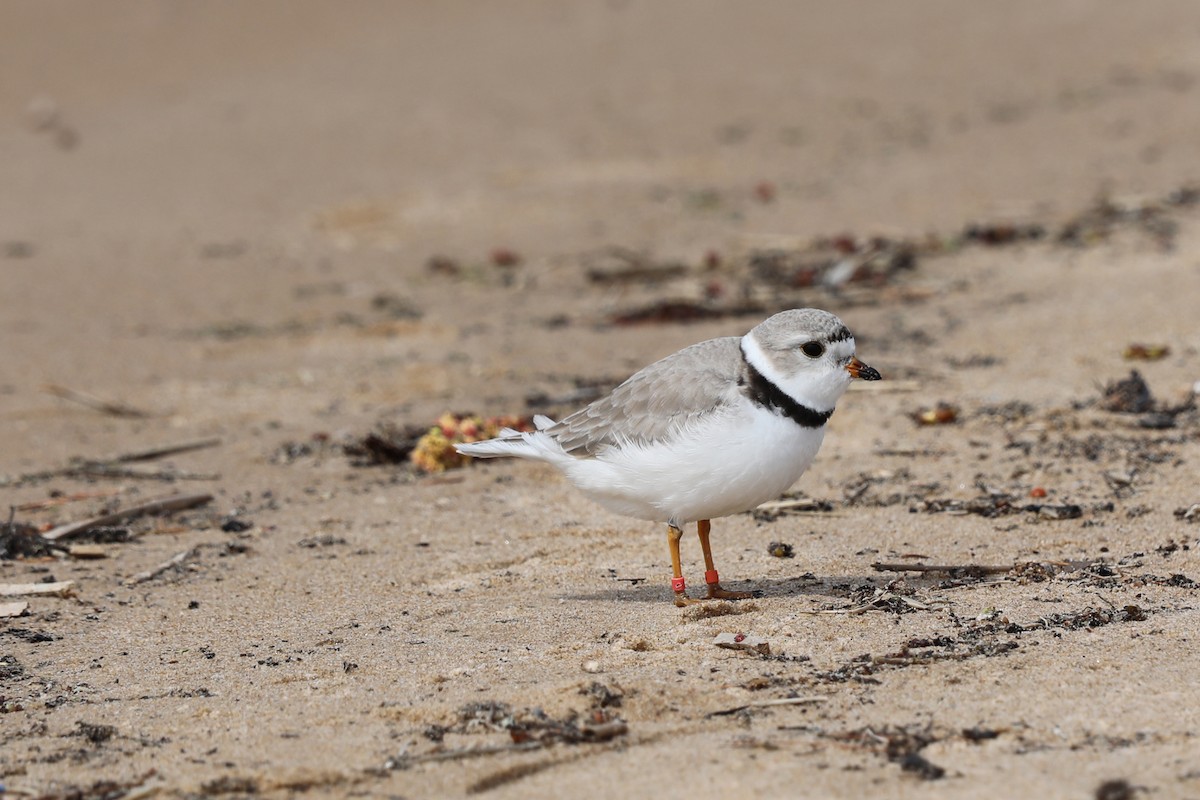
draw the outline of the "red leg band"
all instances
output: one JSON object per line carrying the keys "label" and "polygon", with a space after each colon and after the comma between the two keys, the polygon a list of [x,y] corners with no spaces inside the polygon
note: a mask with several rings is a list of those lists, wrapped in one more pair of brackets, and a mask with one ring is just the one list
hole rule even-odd
{"label": "red leg band", "polygon": [[685,590],[685,579],[682,577],[677,577],[671,579],[671,587],[675,593],[683,593]]}
{"label": "red leg band", "polygon": [[707,570],[705,573],[705,578],[706,584],[710,585],[719,583],[719,578],[717,570]]}

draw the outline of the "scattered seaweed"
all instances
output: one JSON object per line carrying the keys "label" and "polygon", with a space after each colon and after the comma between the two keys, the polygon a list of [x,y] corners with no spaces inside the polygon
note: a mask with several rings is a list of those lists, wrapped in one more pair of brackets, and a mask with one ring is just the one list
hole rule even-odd
{"label": "scattered seaweed", "polygon": [[[467,704],[459,709],[454,723],[447,726],[438,726],[433,736],[425,735],[438,745],[431,750],[418,754],[401,754],[385,761],[384,770],[403,770],[419,763],[465,759],[497,754],[541,749],[557,744],[576,744],[601,743],[626,734],[629,728],[624,721],[612,715],[608,708],[619,707],[621,695],[605,687],[600,692],[589,687],[583,691],[594,699],[592,708],[582,716],[574,712],[560,719],[552,718],[539,708],[514,709],[506,703],[495,701],[484,701]],[[508,733],[508,741],[500,744],[454,748],[446,748],[442,743],[446,735],[451,733],[464,735],[500,732]]]}
{"label": "scattered seaweed", "polygon": [[826,735],[831,739],[845,744],[864,748],[883,756],[890,762],[898,765],[902,771],[910,773],[923,780],[936,780],[945,776],[946,770],[930,761],[920,753],[925,747],[943,738],[933,734],[928,726],[923,728],[911,728],[904,726],[885,726],[877,730],[869,726],[840,733]]}

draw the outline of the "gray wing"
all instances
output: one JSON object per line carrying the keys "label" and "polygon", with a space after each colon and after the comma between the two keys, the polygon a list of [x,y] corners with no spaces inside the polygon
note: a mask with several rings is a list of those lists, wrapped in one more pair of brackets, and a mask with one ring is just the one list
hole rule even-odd
{"label": "gray wing", "polygon": [[737,399],[739,382],[744,380],[745,366],[738,337],[725,337],[695,344],[644,368],[620,385],[609,395],[596,401],[546,430],[570,454],[583,457],[593,455],[606,446],[628,443],[646,444],[667,438],[681,427],[701,416]]}

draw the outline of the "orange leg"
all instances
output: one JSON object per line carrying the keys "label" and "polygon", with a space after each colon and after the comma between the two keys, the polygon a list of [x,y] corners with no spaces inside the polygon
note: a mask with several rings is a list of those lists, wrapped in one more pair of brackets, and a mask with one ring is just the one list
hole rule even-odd
{"label": "orange leg", "polygon": [[749,592],[737,592],[724,590],[720,585],[718,573],[715,568],[711,552],[709,537],[711,528],[710,520],[699,520],[696,525],[705,563],[706,569],[707,599],[726,599],[735,600],[752,598],[753,594]]}
{"label": "orange leg", "polygon": [[673,571],[672,587],[674,592],[674,604],[679,607],[684,607],[693,601],[688,598],[685,593],[685,583],[682,575],[680,551],[680,540],[683,534],[683,530],[668,522],[668,539]]}
{"label": "orange leg", "polygon": [[[707,599],[728,599],[733,600],[753,598],[752,592],[735,592],[724,590],[719,583],[719,578],[713,562],[709,538],[711,527],[710,520],[701,520],[696,524],[706,567]],[[673,570],[672,586],[675,606],[682,607],[704,601],[697,599],[688,598],[685,593],[685,583],[682,573],[680,551],[680,540],[683,534],[682,529],[668,523],[668,540]]]}

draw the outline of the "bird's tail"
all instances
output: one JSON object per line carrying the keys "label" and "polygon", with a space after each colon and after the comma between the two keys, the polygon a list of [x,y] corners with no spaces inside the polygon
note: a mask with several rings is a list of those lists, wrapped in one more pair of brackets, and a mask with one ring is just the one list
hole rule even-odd
{"label": "bird's tail", "polygon": [[542,432],[556,424],[554,420],[542,415],[535,415],[533,419],[536,430],[531,432],[523,432],[508,428],[501,429],[497,438],[476,442],[456,444],[455,448],[458,453],[476,458],[513,457],[541,460],[551,460],[565,455],[560,445],[550,436]]}

